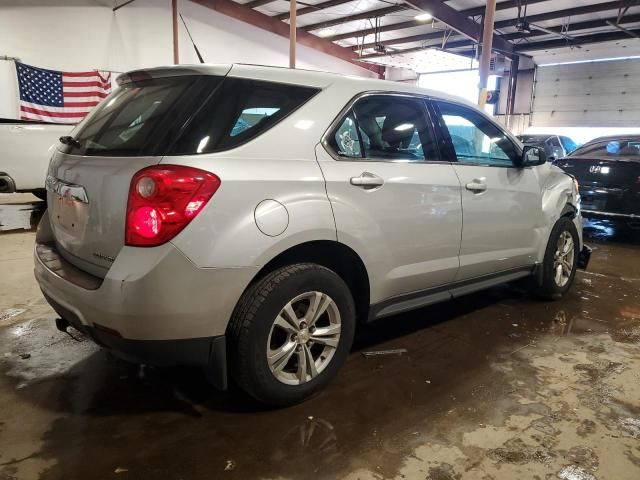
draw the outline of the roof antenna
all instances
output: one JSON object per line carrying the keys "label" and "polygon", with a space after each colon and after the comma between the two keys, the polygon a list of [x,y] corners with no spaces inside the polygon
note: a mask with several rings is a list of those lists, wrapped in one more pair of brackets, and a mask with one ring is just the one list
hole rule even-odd
{"label": "roof antenna", "polygon": [[202,56],[199,51],[197,46],[194,41],[192,36],[191,35],[186,23],[181,13],[179,15],[183,23],[189,37],[192,43],[195,50],[197,56],[201,64],[205,63]]}

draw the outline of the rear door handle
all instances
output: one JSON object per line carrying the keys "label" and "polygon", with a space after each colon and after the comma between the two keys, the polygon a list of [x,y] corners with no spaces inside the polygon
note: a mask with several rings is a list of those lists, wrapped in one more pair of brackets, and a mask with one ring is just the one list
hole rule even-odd
{"label": "rear door handle", "polygon": [[369,172],[363,172],[360,176],[356,177],[350,177],[350,185],[358,186],[366,189],[370,189],[384,185],[384,179],[376,175]]}
{"label": "rear door handle", "polygon": [[477,178],[472,180],[472,182],[466,184],[466,189],[473,192],[474,193],[481,193],[487,190],[486,177],[481,177],[483,178]]}

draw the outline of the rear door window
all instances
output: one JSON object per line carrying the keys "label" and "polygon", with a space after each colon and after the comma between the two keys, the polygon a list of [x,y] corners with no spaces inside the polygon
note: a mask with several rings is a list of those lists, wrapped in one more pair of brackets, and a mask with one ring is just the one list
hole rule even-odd
{"label": "rear door window", "polygon": [[339,124],[329,139],[329,145],[340,157],[351,158],[362,158],[362,153],[360,141],[358,136],[357,125],[352,111],[350,111]]}
{"label": "rear door window", "polygon": [[391,95],[373,95],[360,100],[353,106],[362,141],[365,158],[398,161],[415,161],[438,160],[438,156],[433,133],[428,125],[425,107],[421,100]]}
{"label": "rear door window", "polygon": [[413,162],[435,161],[440,159],[436,146],[434,133],[428,118],[423,100],[395,95],[371,95],[358,100],[352,109],[339,124],[332,134],[329,144],[338,155],[344,157],[358,157],[370,160]]}

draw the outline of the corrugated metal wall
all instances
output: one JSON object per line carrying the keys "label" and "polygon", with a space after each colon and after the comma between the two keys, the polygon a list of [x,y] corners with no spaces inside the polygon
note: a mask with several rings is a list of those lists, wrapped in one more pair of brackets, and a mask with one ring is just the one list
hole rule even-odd
{"label": "corrugated metal wall", "polygon": [[533,105],[532,126],[539,127],[635,127],[640,126],[640,60],[636,59],[540,67],[537,72]]}

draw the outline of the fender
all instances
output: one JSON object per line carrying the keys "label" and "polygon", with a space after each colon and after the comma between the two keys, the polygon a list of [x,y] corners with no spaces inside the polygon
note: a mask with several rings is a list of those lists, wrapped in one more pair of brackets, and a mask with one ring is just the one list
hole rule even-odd
{"label": "fender", "polygon": [[573,179],[559,168],[550,165],[548,170],[547,175],[542,187],[542,209],[544,222],[540,232],[542,241],[538,249],[536,263],[542,263],[551,231],[556,222],[563,216],[567,216],[576,222],[580,223],[577,227],[579,232],[581,232],[581,223],[578,210],[579,195]]}

